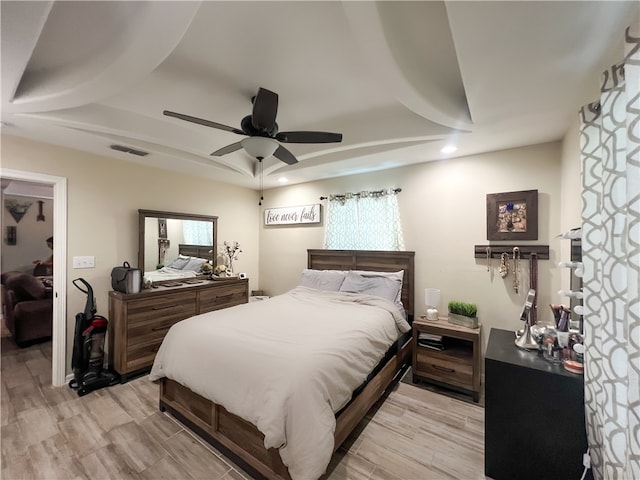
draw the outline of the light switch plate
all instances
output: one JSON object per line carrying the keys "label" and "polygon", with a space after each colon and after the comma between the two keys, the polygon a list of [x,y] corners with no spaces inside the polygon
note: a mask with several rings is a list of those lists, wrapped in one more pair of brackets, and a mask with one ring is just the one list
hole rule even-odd
{"label": "light switch plate", "polygon": [[73,269],[90,268],[95,268],[95,256],[73,256]]}

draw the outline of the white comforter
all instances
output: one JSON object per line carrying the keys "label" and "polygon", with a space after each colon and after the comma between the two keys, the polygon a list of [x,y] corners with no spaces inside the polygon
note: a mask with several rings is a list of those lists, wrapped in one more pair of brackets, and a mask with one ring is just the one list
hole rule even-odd
{"label": "white comforter", "polygon": [[407,332],[410,327],[396,307],[385,299],[366,295],[320,291],[303,287],[297,287],[288,293],[265,300],[196,316],[178,323],[169,330],[157,355],[150,375],[151,381],[166,377],[173,379],[255,425],[265,436],[265,448],[277,448],[293,480],[316,479],[324,473],[332,455],[334,444],[335,413],[349,401],[353,390],[363,382],[401,332]]}
{"label": "white comforter", "polygon": [[194,271],[188,271],[180,270],[169,267],[163,267],[157,270],[151,271],[146,271],[144,274],[144,280],[153,282],[158,281],[177,280],[191,278],[197,277],[198,273]]}

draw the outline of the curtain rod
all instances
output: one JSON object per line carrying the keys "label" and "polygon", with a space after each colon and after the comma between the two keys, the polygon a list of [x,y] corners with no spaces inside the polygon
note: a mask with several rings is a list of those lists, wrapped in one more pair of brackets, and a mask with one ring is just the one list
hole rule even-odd
{"label": "curtain rod", "polygon": [[[355,196],[359,196],[363,193],[372,194],[381,194],[385,192],[385,190],[378,190],[374,191],[363,192],[355,193],[351,193],[351,195]],[[393,189],[389,189],[394,193],[399,193],[403,190],[400,188],[395,188]],[[340,198],[341,197],[345,197],[346,194],[337,194],[333,196]],[[329,198],[329,197],[322,196],[321,195],[320,200],[325,200]]]}

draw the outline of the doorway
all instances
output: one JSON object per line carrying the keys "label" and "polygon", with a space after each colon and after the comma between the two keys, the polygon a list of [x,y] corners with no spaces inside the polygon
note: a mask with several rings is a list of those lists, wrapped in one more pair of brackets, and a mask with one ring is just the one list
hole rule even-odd
{"label": "doorway", "polygon": [[53,209],[54,221],[53,228],[54,244],[53,253],[55,267],[53,273],[53,320],[52,343],[52,385],[57,386],[65,385],[66,379],[66,343],[67,335],[66,312],[67,242],[67,178],[9,169],[0,169],[0,178],[16,180],[53,186]]}

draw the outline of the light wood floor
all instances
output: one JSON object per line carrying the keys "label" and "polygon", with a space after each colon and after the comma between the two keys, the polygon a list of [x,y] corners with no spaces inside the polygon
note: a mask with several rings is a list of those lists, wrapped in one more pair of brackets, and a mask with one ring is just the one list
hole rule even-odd
{"label": "light wood floor", "polygon": [[[250,477],[218,452],[200,442],[169,416],[158,411],[158,387],[144,376],[124,384],[98,390],[80,398],[68,387],[51,388],[51,343],[21,349],[14,348],[8,339],[3,338],[1,362],[1,479],[185,479],[232,480]],[[400,382],[384,401],[376,406],[336,454],[329,468],[328,479],[390,479],[424,480],[433,479],[483,479],[483,448],[484,412],[482,407]]]}

